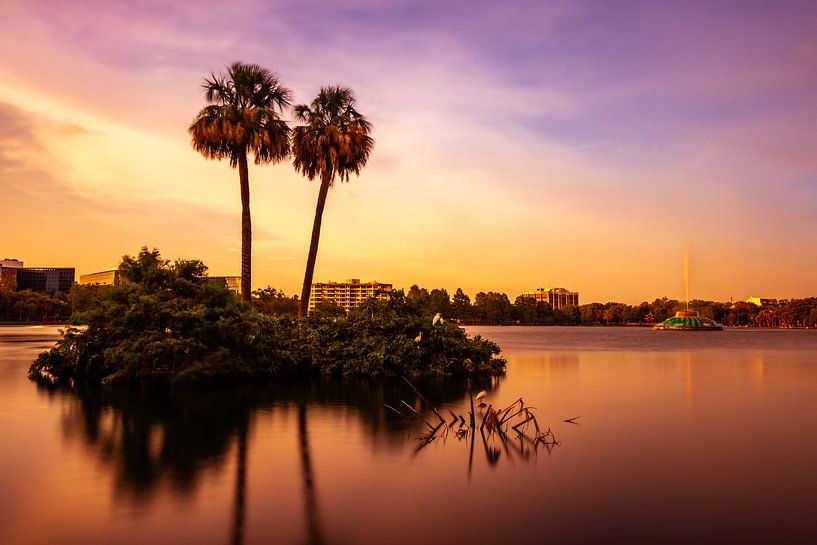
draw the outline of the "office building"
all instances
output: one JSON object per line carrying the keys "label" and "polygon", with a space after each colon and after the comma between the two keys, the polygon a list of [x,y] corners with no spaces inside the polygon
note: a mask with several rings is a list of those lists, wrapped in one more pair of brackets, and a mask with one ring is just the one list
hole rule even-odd
{"label": "office building", "polygon": [[120,272],[116,269],[109,270],[103,271],[82,275],[80,277],[79,284],[87,285],[91,284],[119,286],[122,285],[122,277]]}
{"label": "office building", "polygon": [[69,292],[74,282],[75,274],[75,268],[59,267],[44,267],[40,268],[24,267],[15,268],[16,272],[16,287],[17,291],[28,290],[52,294],[56,292]]}
{"label": "office building", "polygon": [[313,283],[308,308],[312,312],[318,305],[330,303],[336,304],[348,311],[359,306],[365,300],[372,297],[381,298],[387,298],[392,289],[392,284],[386,284],[375,281],[363,283],[358,279],[348,279],[344,282]]}
{"label": "office building", "polygon": [[551,288],[539,288],[534,291],[526,291],[522,293],[522,297],[532,299],[538,302],[547,302],[555,309],[560,309],[567,306],[579,306],[579,293],[570,291],[564,288],[553,287]]}

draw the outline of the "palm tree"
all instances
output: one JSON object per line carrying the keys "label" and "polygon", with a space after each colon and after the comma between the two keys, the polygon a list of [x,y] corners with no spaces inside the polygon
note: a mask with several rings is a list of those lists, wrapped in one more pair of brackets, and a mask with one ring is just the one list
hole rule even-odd
{"label": "palm tree", "polygon": [[369,136],[371,125],[368,120],[355,109],[355,100],[351,89],[338,86],[323,87],[315,100],[309,105],[302,104],[294,108],[296,119],[304,124],[293,129],[292,148],[295,169],[310,180],[319,175],[321,181],[301,297],[299,301],[299,317],[306,316],[320,235],[322,216],[328,192],[335,180],[348,181],[351,173],[359,175],[361,168],[365,166],[375,141]]}
{"label": "palm tree", "polygon": [[282,85],[276,77],[266,69],[254,64],[244,64],[236,62],[229,67],[226,75],[214,75],[204,80],[203,86],[208,105],[199,112],[189,129],[193,148],[209,159],[228,159],[232,168],[238,167],[239,172],[242,212],[241,299],[245,302],[249,301],[251,293],[251,256],[252,234],[249,202],[248,153],[253,153],[255,164],[276,163],[288,158],[290,151],[289,136],[290,130],[286,122],[279,116],[290,103],[291,91]]}

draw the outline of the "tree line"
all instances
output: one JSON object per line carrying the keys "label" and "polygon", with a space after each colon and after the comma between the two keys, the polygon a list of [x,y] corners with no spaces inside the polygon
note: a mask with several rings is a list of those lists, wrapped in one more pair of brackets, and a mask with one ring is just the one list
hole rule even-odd
{"label": "tree line", "polygon": [[[678,311],[686,309],[686,303],[665,297],[634,305],[616,302],[595,303],[554,308],[548,303],[519,296],[512,302],[506,293],[479,291],[472,300],[460,287],[452,296],[443,288],[427,289],[414,284],[405,294],[408,299],[432,315],[438,312],[448,319],[467,325],[606,325],[614,326],[633,325],[648,325],[660,322],[672,316]],[[817,297],[799,299],[781,300],[775,306],[759,307],[749,302],[721,302],[701,300],[690,301],[689,309],[726,326],[771,327],[817,327]],[[283,291],[269,287],[252,293],[252,303],[260,312],[276,315],[297,315],[298,296],[289,297]],[[330,315],[344,315],[344,310],[337,305],[325,304],[317,312]]]}
{"label": "tree line", "polygon": [[[428,314],[441,313],[444,317],[465,325],[647,325],[663,321],[686,307],[684,302],[666,297],[634,305],[616,302],[592,303],[555,309],[551,304],[517,296],[512,304],[507,294],[493,291],[477,293],[473,300],[459,288],[451,297],[445,288],[425,289],[413,284],[405,295],[412,302],[418,305]],[[720,302],[700,300],[691,300],[689,308],[703,316],[728,326],[771,327],[817,327],[817,297],[783,300],[764,308],[748,302]],[[60,292],[52,295],[29,291],[0,291],[0,321],[27,322],[60,322],[68,320],[73,312],[84,312],[100,304],[110,286],[90,285],[75,285],[68,294]],[[258,311],[273,316],[298,316],[299,297],[271,287],[253,291],[250,298],[251,305]],[[330,302],[317,307],[316,312],[325,316],[341,316],[346,314],[343,308]]]}
{"label": "tree line", "polygon": [[0,321],[9,322],[62,322],[68,319],[71,313],[70,296],[63,292],[57,292],[53,295],[29,290],[18,291],[0,290]]}

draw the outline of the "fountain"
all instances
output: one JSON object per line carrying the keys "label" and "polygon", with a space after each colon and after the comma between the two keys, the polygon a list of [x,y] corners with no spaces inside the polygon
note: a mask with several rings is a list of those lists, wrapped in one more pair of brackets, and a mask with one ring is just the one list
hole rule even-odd
{"label": "fountain", "polygon": [[698,312],[689,310],[689,264],[688,245],[684,252],[684,279],[686,306],[686,310],[676,312],[675,316],[667,319],[653,327],[653,330],[671,330],[694,331],[719,331],[723,330],[723,326],[706,317],[700,316]]}
{"label": "fountain", "polygon": [[654,330],[674,330],[697,331],[719,331],[723,329],[721,325],[708,318],[701,316],[695,311],[688,310],[678,311],[675,316],[668,319],[653,327]]}

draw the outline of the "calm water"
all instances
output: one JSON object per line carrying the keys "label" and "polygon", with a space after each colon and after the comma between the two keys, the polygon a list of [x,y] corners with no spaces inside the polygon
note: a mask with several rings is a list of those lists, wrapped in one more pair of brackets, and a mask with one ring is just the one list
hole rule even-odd
{"label": "calm water", "polygon": [[[690,333],[604,328],[470,328],[501,343],[509,362],[507,376],[478,384],[494,405],[507,405],[519,396],[536,408],[539,422],[550,427],[562,444],[550,450],[515,439],[507,443],[459,440],[452,434],[417,451],[424,423],[385,413],[382,403],[416,402],[406,385],[357,382],[246,386],[210,391],[51,391],[26,380],[25,370],[36,354],[54,342],[56,328],[0,328],[0,542],[4,544],[258,544],[627,543],[817,543],[817,331],[766,330]],[[463,382],[423,383],[419,388],[442,409],[465,412],[466,392]],[[578,415],[577,425],[562,422]]]}

